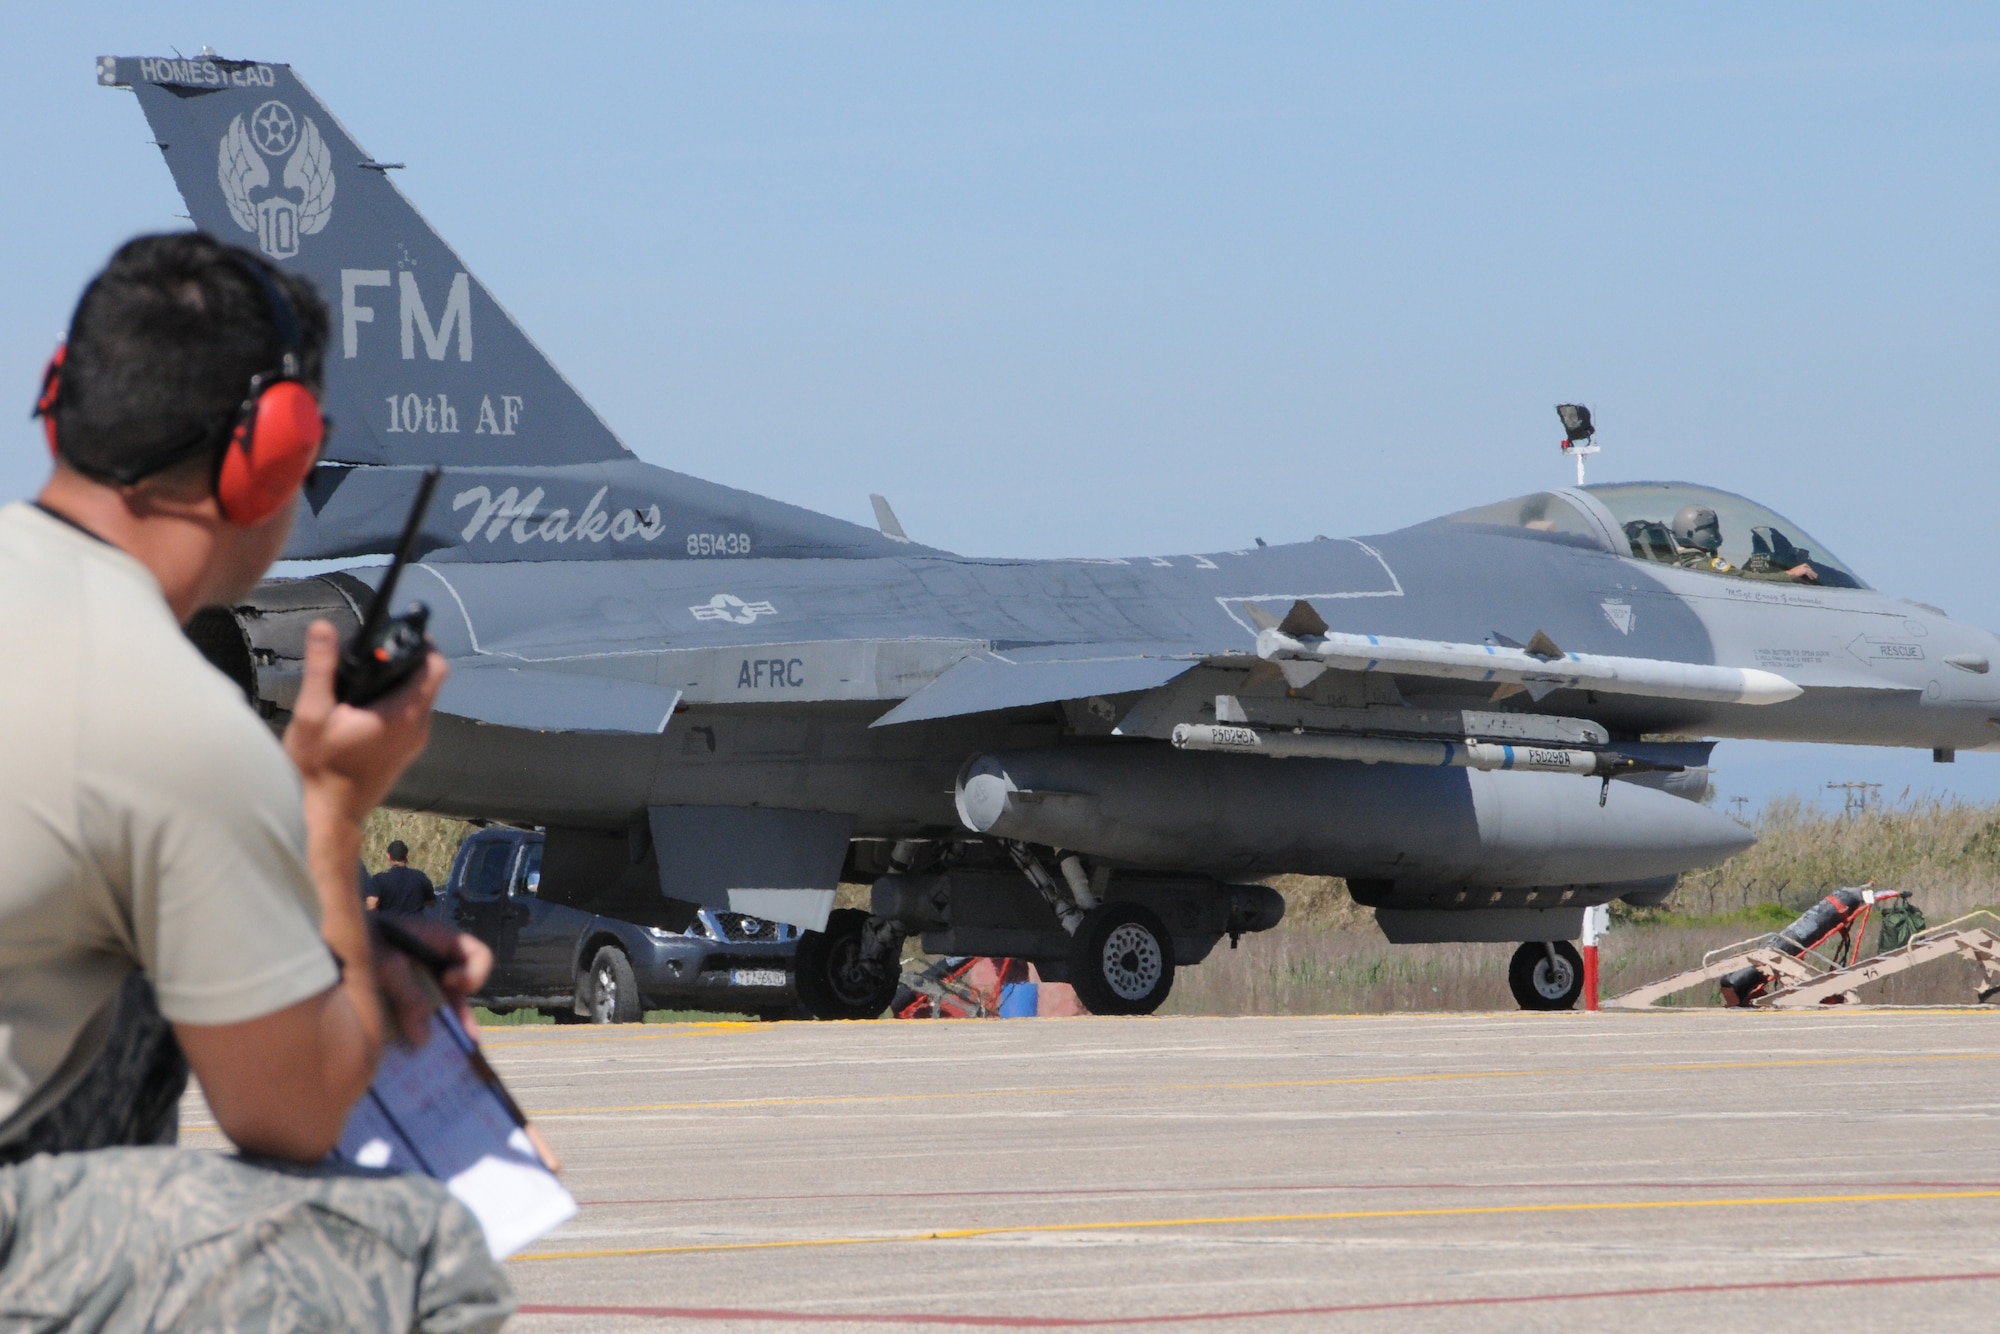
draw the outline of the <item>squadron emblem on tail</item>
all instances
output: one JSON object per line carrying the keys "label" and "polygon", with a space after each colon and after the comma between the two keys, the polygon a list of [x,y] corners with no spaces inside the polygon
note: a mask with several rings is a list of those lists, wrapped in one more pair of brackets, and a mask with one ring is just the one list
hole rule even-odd
{"label": "squadron emblem on tail", "polygon": [[[247,116],[234,116],[219,145],[218,182],[231,216],[244,231],[255,233],[260,250],[276,260],[297,255],[301,237],[319,233],[329,221],[336,183],[329,149],[311,117],[299,119],[283,101],[267,100]],[[265,158],[285,158],[281,191],[256,197],[271,186],[271,172]]]}

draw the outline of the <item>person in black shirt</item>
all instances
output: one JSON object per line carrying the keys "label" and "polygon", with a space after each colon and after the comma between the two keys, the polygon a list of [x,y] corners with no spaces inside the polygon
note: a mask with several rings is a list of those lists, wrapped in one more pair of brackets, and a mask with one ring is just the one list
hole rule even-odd
{"label": "person in black shirt", "polygon": [[366,905],[369,909],[386,913],[415,916],[436,899],[435,887],[424,873],[407,865],[408,849],[404,841],[396,840],[388,844],[386,851],[391,866],[372,877]]}

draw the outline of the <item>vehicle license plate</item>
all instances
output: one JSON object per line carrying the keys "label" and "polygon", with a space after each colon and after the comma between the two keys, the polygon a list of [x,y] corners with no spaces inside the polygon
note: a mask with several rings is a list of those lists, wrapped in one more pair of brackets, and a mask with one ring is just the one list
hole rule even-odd
{"label": "vehicle license plate", "polygon": [[782,970],[758,969],[739,969],[732,972],[731,983],[738,986],[781,987],[787,983],[787,974]]}

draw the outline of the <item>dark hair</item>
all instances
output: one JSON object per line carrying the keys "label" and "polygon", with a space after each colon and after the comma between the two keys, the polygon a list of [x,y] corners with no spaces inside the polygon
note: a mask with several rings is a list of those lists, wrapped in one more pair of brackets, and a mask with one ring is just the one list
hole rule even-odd
{"label": "dark hair", "polygon": [[84,290],[70,324],[58,395],[52,410],[61,456],[85,475],[128,483],[197,456],[215,457],[226,441],[253,377],[278,367],[284,347],[265,279],[293,310],[300,353],[300,378],[317,394],[322,383],[328,326],[327,308],[310,282],[277,269],[260,256],[199,231],[142,236],[125,243]]}
{"label": "dark hair", "polygon": [[395,840],[388,844],[386,850],[387,856],[394,861],[407,861],[408,855],[407,845],[402,840]]}

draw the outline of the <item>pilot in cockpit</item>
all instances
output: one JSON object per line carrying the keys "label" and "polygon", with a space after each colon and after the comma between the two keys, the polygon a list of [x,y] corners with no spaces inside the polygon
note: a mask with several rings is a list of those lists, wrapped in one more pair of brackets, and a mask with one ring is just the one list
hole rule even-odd
{"label": "pilot in cockpit", "polygon": [[1776,581],[1792,580],[1815,583],[1820,579],[1806,555],[1775,529],[1753,529],[1753,554],[1740,569],[1720,556],[1723,539],[1718,516],[1712,507],[1690,504],[1678,510],[1670,527],[1677,551],[1674,563],[1680,567],[1756,579]]}

